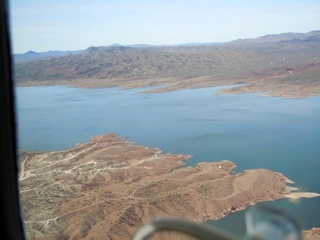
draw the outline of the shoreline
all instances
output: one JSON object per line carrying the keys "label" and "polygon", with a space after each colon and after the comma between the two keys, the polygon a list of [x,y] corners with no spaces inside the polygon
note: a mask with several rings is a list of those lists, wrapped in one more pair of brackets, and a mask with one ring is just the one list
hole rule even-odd
{"label": "shoreline", "polygon": [[108,237],[128,238],[141,224],[156,216],[182,217],[190,220],[202,222],[224,217],[233,212],[241,210],[258,202],[267,201],[283,198],[293,190],[287,186],[288,180],[283,174],[264,169],[247,170],[236,174],[231,173],[236,165],[232,161],[206,162],[198,163],[196,167],[188,167],[182,168],[186,159],[192,156],[180,154],[162,154],[161,150],[156,148],[152,149],[129,142],[115,134],[106,134],[94,137],[90,142],[78,144],[74,147],[66,150],[46,152],[25,152],[21,153],[20,184],[20,190],[27,235],[32,239],[42,238],[53,239],[63,235],[69,237],[88,237],[101,236],[102,231]]}
{"label": "shoreline", "polygon": [[[290,84],[290,81],[276,82],[277,78],[262,79],[250,78],[237,79],[233,77],[230,79],[217,79],[211,76],[205,76],[203,77],[199,77],[187,79],[183,78],[164,78],[130,79],[80,79],[58,80],[50,80],[32,81],[14,84],[18,87],[55,86],[61,86],[61,85],[80,88],[105,88],[116,87],[120,89],[134,89],[148,87],[152,87],[153,89],[141,92],[143,94],[147,94],[167,92],[189,89],[194,89],[225,86],[231,86],[217,92],[217,94],[235,94],[260,93],[259,96],[266,97],[300,98],[304,98],[314,96],[320,96],[320,85],[313,83],[300,83],[296,85]],[[231,85],[238,85],[242,85],[235,87]]]}

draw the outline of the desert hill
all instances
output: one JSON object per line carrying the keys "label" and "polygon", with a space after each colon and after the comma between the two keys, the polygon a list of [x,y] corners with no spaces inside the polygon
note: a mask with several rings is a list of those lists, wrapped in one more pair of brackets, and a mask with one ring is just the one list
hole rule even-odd
{"label": "desert hill", "polygon": [[83,87],[104,87],[117,86],[126,88],[152,86],[163,86],[158,91],[170,91],[188,88],[195,88],[234,84],[247,84],[237,89],[233,89],[232,93],[253,92],[269,92],[269,95],[291,97],[303,97],[313,95],[320,95],[320,31],[314,31],[307,33],[290,33],[275,35],[268,35],[254,39],[238,40],[223,44],[198,46],[165,46],[157,47],[153,46],[127,47],[123,46],[91,47],[76,54],[71,54],[21,63],[14,63],[15,83],[20,86],[63,84],[71,84]]}
{"label": "desert hill", "polygon": [[27,152],[20,154],[21,163],[19,180],[23,215],[28,239],[129,239],[140,226],[154,217],[159,217],[163,216],[188,219],[197,222],[203,222],[210,219],[218,219],[261,201],[268,201],[288,197],[315,197],[320,195],[315,193],[291,193],[294,188],[287,186],[288,179],[280,173],[264,169],[249,170],[235,174],[231,171],[237,166],[230,161],[208,162],[198,163],[197,167],[183,167],[184,161],[191,156],[179,154],[162,154],[160,149],[152,149],[134,144],[114,134],[107,134],[94,137],[91,142],[78,144],[73,148],[61,151],[47,152]]}

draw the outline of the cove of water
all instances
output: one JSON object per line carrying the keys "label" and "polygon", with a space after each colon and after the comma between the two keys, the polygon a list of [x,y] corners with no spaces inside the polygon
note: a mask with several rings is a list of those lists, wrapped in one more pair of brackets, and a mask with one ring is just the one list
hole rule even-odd
{"label": "cove of water", "polygon": [[[17,105],[18,141],[20,150],[58,150],[73,147],[76,143],[89,141],[92,136],[114,132],[138,144],[150,147],[158,147],[166,153],[180,153],[194,155],[185,164],[194,166],[198,162],[228,159],[233,161],[237,165],[236,172],[246,169],[265,168],[283,173],[287,177],[296,182],[296,186],[302,191],[320,192],[320,97],[311,97],[304,99],[287,99],[275,97],[269,98],[253,94],[235,95],[212,95],[222,87],[198,89],[146,95],[137,93],[145,89],[117,90],[117,88],[97,89],[85,89],[62,86],[16,88]],[[268,203],[292,213],[304,230],[314,227],[320,227],[320,197],[311,199],[303,199],[293,202],[283,199]],[[235,230],[236,220],[244,222],[243,213],[239,212],[213,224],[237,233],[242,234],[243,228]]]}

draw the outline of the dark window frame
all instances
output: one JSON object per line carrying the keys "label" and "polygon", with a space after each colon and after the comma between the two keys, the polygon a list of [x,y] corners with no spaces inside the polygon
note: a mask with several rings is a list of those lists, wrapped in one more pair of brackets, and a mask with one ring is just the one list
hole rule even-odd
{"label": "dark window frame", "polygon": [[1,163],[0,170],[0,225],[1,223],[0,239],[6,239],[10,240],[21,239],[25,239],[20,209],[18,181],[18,165],[16,135],[15,107],[14,100],[13,78],[10,35],[9,25],[8,0],[0,0],[0,32],[1,36],[0,43],[0,113],[1,120],[0,125],[0,159]]}

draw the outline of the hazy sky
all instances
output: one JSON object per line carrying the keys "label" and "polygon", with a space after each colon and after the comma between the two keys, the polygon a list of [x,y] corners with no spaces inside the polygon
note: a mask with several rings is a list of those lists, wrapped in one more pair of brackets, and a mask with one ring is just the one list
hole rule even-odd
{"label": "hazy sky", "polygon": [[39,52],[51,50],[75,50],[84,49],[90,46],[106,46],[114,43],[123,44],[137,44],[142,43],[159,45],[164,44],[170,44],[229,41],[234,39],[256,37],[268,34],[287,32],[305,32],[320,29],[320,4],[318,0],[195,0],[11,0],[10,5],[13,53],[23,53],[31,50]]}

